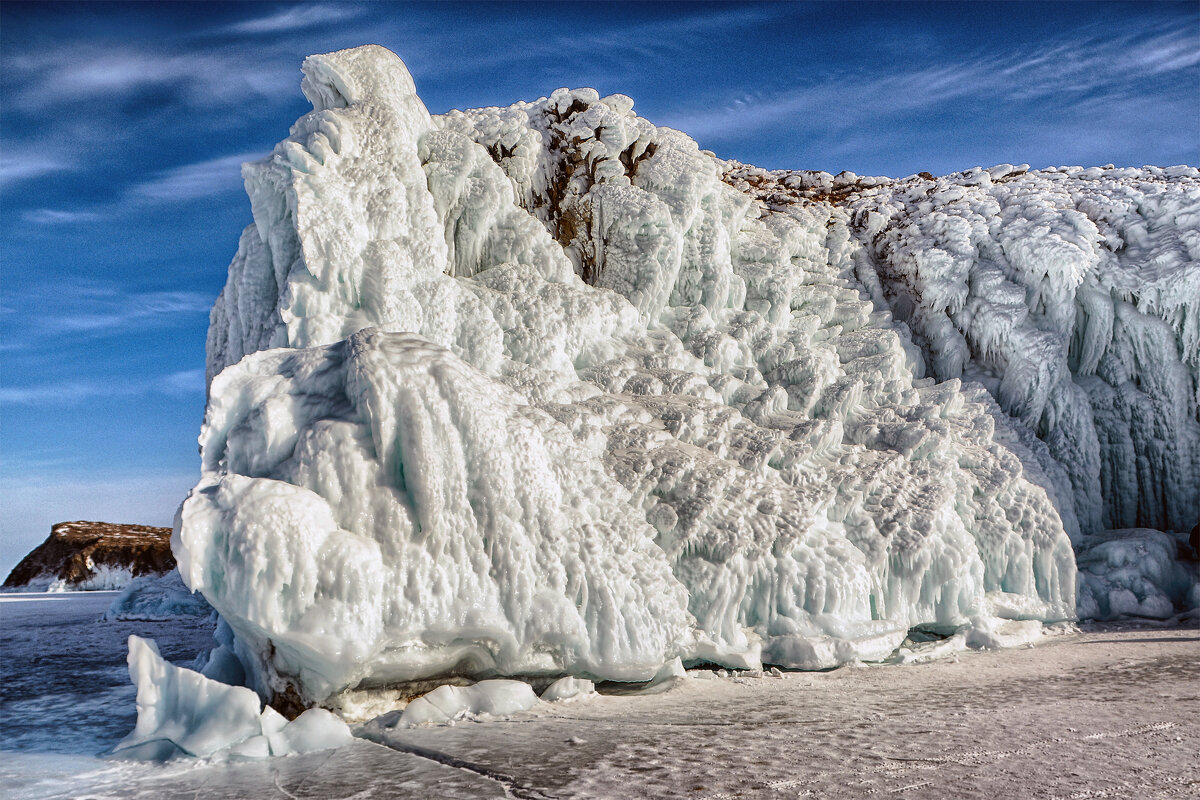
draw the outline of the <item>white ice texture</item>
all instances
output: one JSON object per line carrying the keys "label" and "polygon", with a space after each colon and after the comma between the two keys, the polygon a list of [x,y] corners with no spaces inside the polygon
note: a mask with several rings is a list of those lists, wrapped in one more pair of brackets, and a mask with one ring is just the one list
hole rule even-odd
{"label": "white ice texture", "polygon": [[409,703],[395,723],[400,727],[412,727],[422,725],[443,724],[484,715],[508,715],[528,710],[536,704],[538,699],[529,684],[521,681],[501,679],[490,679],[468,686],[443,685]]}
{"label": "white ice texture", "polygon": [[164,760],[177,756],[258,758],[310,752],[341,746],[353,738],[346,724],[325,709],[308,709],[290,722],[269,706],[263,707],[257,694],[249,689],[212,680],[197,672],[171,664],[162,658],[155,643],[136,636],[130,636],[128,663],[131,677],[137,688],[138,719],[135,729],[113,749],[116,756],[149,760]]}
{"label": "white ice texture", "polygon": [[1196,170],[972,172],[933,181],[767,172],[716,159],[683,134],[636,117],[629,97],[563,89],[534,102],[430,117],[398,57],[371,45],[306,59],[302,89],[314,106],[265,160],[243,167],[253,212],[211,317],[201,480],[180,509],[173,544],[183,578],[221,613],[253,689],[339,708],[339,696],[440,676],[571,675],[589,679],[648,680],[677,659],[749,669],[767,663],[811,669],[889,657],[914,627],[986,637],[997,613],[1034,622],[1075,617],[1076,571],[1070,538],[1118,524],[1191,525],[1197,496],[1198,183]]}
{"label": "white ice texture", "polygon": [[586,696],[595,693],[595,687],[592,681],[571,676],[565,676],[558,679],[541,692],[540,698],[545,701],[550,702],[569,700]]}
{"label": "white ice texture", "polygon": [[846,203],[864,247],[858,272],[877,301],[890,307],[924,351],[928,374],[940,381],[956,378],[983,383],[1006,413],[1037,434],[1058,466],[1049,473],[1068,532],[1073,536],[1136,526],[1187,532],[1200,518],[1200,172],[1190,167],[1125,169],[1068,167],[1039,171],[1006,165],[933,179],[910,179],[856,193]]}

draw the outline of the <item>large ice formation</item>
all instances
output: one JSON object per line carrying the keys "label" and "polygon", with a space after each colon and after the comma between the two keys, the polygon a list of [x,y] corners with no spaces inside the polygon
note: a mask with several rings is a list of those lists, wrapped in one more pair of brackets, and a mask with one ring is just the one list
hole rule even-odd
{"label": "large ice formation", "polygon": [[748,668],[767,663],[811,669],[891,655],[914,627],[992,641],[996,614],[1033,623],[1075,616],[1076,572],[1071,537],[1118,525],[1184,526],[1197,508],[1197,171],[976,171],[935,181],[767,172],[717,159],[685,135],[635,116],[629,97],[563,89],[535,102],[430,117],[394,54],[373,46],[307,58],[301,89],[314,106],[265,160],[243,167],[253,212],[210,320],[202,479],[180,509],[173,544],[185,582],[207,598],[230,628],[224,659],[236,654],[258,694],[347,709],[348,698],[439,675],[572,675],[594,679],[648,680],[679,659]]}

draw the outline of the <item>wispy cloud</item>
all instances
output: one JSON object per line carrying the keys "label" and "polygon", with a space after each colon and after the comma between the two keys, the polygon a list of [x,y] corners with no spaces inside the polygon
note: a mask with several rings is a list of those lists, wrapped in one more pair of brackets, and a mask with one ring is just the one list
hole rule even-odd
{"label": "wispy cloud", "polygon": [[254,18],[227,26],[225,30],[232,33],[251,34],[278,33],[343,22],[361,16],[363,11],[359,6],[346,3],[336,4],[315,4],[290,7],[269,15]]}
{"label": "wispy cloud", "polygon": [[47,174],[71,169],[74,165],[71,161],[44,153],[31,152],[6,146],[0,153],[0,187],[6,187],[28,179],[36,178]]}
{"label": "wispy cloud", "polygon": [[[30,224],[48,226],[63,226],[119,217],[142,208],[148,203],[158,204],[189,201],[226,194],[235,194],[244,191],[240,168],[243,163],[263,159],[269,152],[246,152],[187,164],[161,171],[109,199],[106,203],[71,210],[46,208],[32,209],[24,212],[20,217]],[[68,167],[51,165],[45,167],[43,172],[36,172],[33,166],[28,167],[28,177],[34,177],[45,172]],[[0,186],[6,181],[0,177]],[[14,183],[20,178],[13,176]]]}
{"label": "wispy cloud", "polygon": [[99,213],[92,211],[72,211],[44,208],[25,212],[22,216],[25,221],[33,224],[44,225],[65,225],[93,221],[101,218]]}
{"label": "wispy cloud", "polygon": [[1153,30],[1112,36],[1091,30],[1073,31],[1069,39],[1047,42],[1039,51],[977,56],[882,74],[869,74],[834,70],[816,82],[773,93],[745,94],[703,107],[681,108],[665,115],[661,122],[700,138],[720,138],[794,121],[819,118],[822,126],[834,125],[848,131],[858,128],[864,120],[926,110],[963,100],[985,100],[998,104],[1052,100],[1058,105],[1085,102],[1099,94],[1116,94],[1147,79],[1195,67],[1200,61],[1193,32],[1163,27]]}
{"label": "wispy cloud", "polygon": [[147,199],[173,201],[189,200],[234,191],[240,191],[242,187],[241,170],[242,163],[263,158],[264,153],[242,153],[185,165],[166,171],[134,188],[133,195]]}
{"label": "wispy cloud", "polygon": [[281,62],[249,52],[197,51],[166,54],[128,47],[85,45],[22,54],[6,59],[6,66],[14,75],[13,85],[24,87],[6,98],[15,108],[28,112],[83,101],[120,97],[151,89],[169,89],[189,104],[207,107],[238,101],[277,100],[299,84],[299,76],[294,64],[284,68]]}
{"label": "wispy cloud", "polygon": [[43,406],[67,407],[76,406],[99,399],[127,398],[157,394],[172,397],[203,394],[205,374],[203,369],[193,369],[170,373],[139,382],[126,376],[109,380],[72,380],[23,386],[6,385],[0,388],[0,405]]}
{"label": "wispy cloud", "polygon": [[[60,336],[104,336],[169,327],[183,323],[191,324],[199,315],[207,314],[213,300],[207,294],[189,291],[131,291],[105,283],[81,283],[74,281],[69,285],[49,283],[18,292],[9,291],[0,318],[4,325],[6,344],[19,348],[33,341]],[[38,313],[30,313],[30,309],[39,309]]]}
{"label": "wispy cloud", "polygon": [[43,328],[62,333],[98,333],[143,328],[172,322],[180,315],[206,313],[211,305],[211,298],[192,292],[152,292],[124,295],[119,306],[112,300],[94,303],[88,311],[44,319]]}
{"label": "wispy cloud", "polygon": [[[596,75],[596,65],[607,62],[613,81],[629,75],[630,64],[694,57],[696,53],[742,33],[742,29],[771,23],[796,14],[798,3],[769,3],[753,5],[680,6],[680,13],[649,20],[624,20],[618,24],[577,28],[557,28],[545,35],[531,37],[527,35],[528,17],[519,16],[486,28],[476,24],[454,34],[455,58],[444,58],[449,39],[440,24],[423,28],[419,19],[392,34],[414,34],[408,39],[393,43],[399,56],[411,65],[428,60],[436,63],[439,77],[498,69],[531,72],[552,68],[565,73],[584,64]],[[496,47],[497,34],[520,42],[520,47]],[[548,86],[546,92],[558,87]]]}
{"label": "wispy cloud", "polygon": [[205,369],[201,368],[179,371],[163,376],[158,380],[157,391],[171,396],[192,394],[201,395],[205,389]]}

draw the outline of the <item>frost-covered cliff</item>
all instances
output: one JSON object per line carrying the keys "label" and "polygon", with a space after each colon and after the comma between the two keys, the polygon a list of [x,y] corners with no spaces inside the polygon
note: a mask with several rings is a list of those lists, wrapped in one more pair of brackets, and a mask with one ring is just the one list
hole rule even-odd
{"label": "frost-covered cliff", "polygon": [[983,383],[1005,411],[1038,434],[1068,476],[1073,503],[1063,496],[1059,505],[1073,530],[1072,511],[1083,533],[1136,526],[1188,531],[1200,515],[1200,178],[1195,168],[1068,168],[1031,172],[1008,165],[935,179],[910,180],[859,193],[845,203],[854,216],[856,235],[866,244],[860,276],[909,328],[925,353],[930,374],[940,380],[963,378]]}
{"label": "frost-covered cliff", "polygon": [[[302,89],[314,107],[267,159],[243,168],[254,212],[211,318],[202,480],[180,509],[173,545],[185,580],[219,610],[254,689],[348,709],[365,693],[442,674],[572,674],[602,679],[647,680],[673,660],[815,668],[890,655],[914,626],[989,639],[998,618],[1052,621],[1075,617],[1076,574],[1070,536],[1119,525],[1183,524],[1196,505],[1197,412],[1196,171],[1005,176],[980,171],[929,182],[764,172],[717,159],[683,134],[637,117],[627,96],[560,90],[536,102],[429,117],[402,62],[384,48],[366,47],[306,59]],[[1133,466],[1115,463],[1151,440],[1160,447]],[[1136,275],[1145,258],[1155,264],[1153,291]],[[1175,209],[1143,224],[1131,208]],[[1159,501],[1134,498],[1129,487],[1155,487]],[[1124,409],[1142,416],[1122,428]]]}

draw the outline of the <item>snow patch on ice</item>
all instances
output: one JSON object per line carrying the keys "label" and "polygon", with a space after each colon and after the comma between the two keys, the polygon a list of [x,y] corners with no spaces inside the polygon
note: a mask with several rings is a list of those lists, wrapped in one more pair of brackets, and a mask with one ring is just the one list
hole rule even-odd
{"label": "snow patch on ice", "polygon": [[1023,645],[1032,646],[1043,637],[1043,624],[1036,620],[1008,620],[1004,621],[988,617],[980,617],[972,620],[970,625],[964,630],[965,644],[974,649],[997,649],[1018,647]]}
{"label": "snow patch on ice", "polygon": [[87,579],[73,583],[62,579],[50,577],[43,586],[39,578],[30,582],[25,591],[42,591],[54,593],[73,591],[111,591],[124,589],[134,580],[131,568],[126,566],[116,567],[106,564],[98,564],[91,567],[91,574]]}

